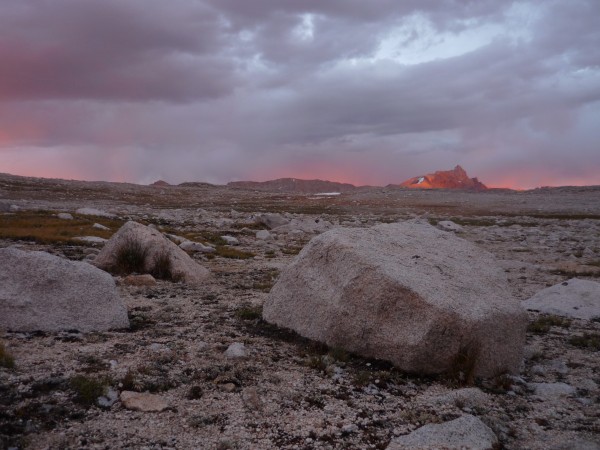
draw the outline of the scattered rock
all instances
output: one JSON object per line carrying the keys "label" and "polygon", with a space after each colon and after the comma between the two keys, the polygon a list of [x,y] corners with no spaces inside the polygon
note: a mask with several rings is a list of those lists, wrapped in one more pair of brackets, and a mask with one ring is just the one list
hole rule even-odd
{"label": "scattered rock", "polygon": [[263,316],[266,321],[294,330],[303,336],[365,356],[388,360],[403,370],[424,373],[444,373],[463,361],[476,376],[491,376],[502,371],[516,372],[521,362],[527,321],[526,313],[510,294],[505,276],[492,255],[451,234],[440,231],[426,224],[405,223],[381,225],[368,229],[338,229],[330,231],[311,240],[294,262],[284,269],[264,305]]}
{"label": "scattered rock", "polygon": [[452,405],[471,408],[476,407],[482,407],[489,403],[490,399],[489,395],[485,393],[478,388],[461,388],[442,395],[432,398],[429,403],[433,405]]}
{"label": "scattered rock", "polygon": [[73,220],[73,216],[69,213],[58,213],[57,216],[57,218],[64,220]]}
{"label": "scattered rock", "polygon": [[76,240],[89,243],[92,244],[103,244],[107,242],[107,239],[95,236],[84,236],[80,237],[75,237],[72,239]]}
{"label": "scattered rock", "polygon": [[576,390],[574,387],[562,382],[556,383],[529,383],[529,387],[533,389],[535,394],[536,395],[545,399],[549,400],[556,399],[560,397],[572,396],[576,394]]}
{"label": "scattered rock", "polygon": [[588,320],[596,317],[600,317],[600,283],[592,281],[574,278],[540,291],[530,298],[522,303],[525,308],[543,313]]}
{"label": "scattered rock", "polygon": [[124,407],[131,410],[145,412],[160,412],[168,408],[168,404],[164,398],[155,394],[134,392],[132,391],[123,391],[120,395],[120,399]]}
{"label": "scattered rock", "polygon": [[236,359],[248,357],[247,356],[248,353],[246,348],[243,343],[236,342],[231,344],[227,349],[224,354],[227,358]]}
{"label": "scattered rock", "polygon": [[198,252],[203,253],[213,253],[216,251],[214,247],[204,245],[200,243],[185,240],[178,246],[185,251],[194,253]]}
{"label": "scattered rock", "polygon": [[234,246],[239,245],[239,240],[236,238],[232,236],[226,235],[221,236],[221,238],[225,241],[227,245],[231,245]]}
{"label": "scattered rock", "polygon": [[93,228],[101,230],[106,231],[110,230],[110,228],[98,223],[94,223],[93,226]]}
{"label": "scattered rock", "polygon": [[262,214],[256,217],[256,223],[264,225],[268,228],[273,229],[285,225],[286,225],[290,222],[280,214],[272,213],[267,214]]}
{"label": "scattered rock", "polygon": [[471,415],[465,415],[457,419],[440,424],[429,424],[417,429],[410,434],[393,439],[387,450],[410,450],[414,449],[427,450],[441,449],[450,450],[460,450],[464,449],[475,450],[491,450],[498,441],[496,436],[493,431],[478,418]]}
{"label": "scattered rock", "polygon": [[202,283],[209,275],[209,271],[197,263],[185,252],[158,231],[138,223],[130,221],[125,224],[114,234],[94,260],[94,265],[108,271],[115,270],[119,249],[133,242],[140,243],[146,251],[143,267],[143,273],[149,273],[153,272],[157,259],[164,256],[170,261],[170,270],[174,279],[180,279],[188,283]]}
{"label": "scattered rock", "polygon": [[256,232],[256,238],[260,240],[271,240],[273,239],[273,235],[267,230],[260,230]]}
{"label": "scattered rock", "polygon": [[113,218],[117,217],[113,214],[109,213],[105,211],[94,208],[90,208],[84,207],[86,208],[80,208],[75,211],[77,214],[84,215],[88,215],[102,217]]}
{"label": "scattered rock", "polygon": [[13,248],[0,249],[0,328],[23,331],[57,331],[61,330],[100,331],[129,327],[126,307],[118,294],[114,280],[110,275],[84,262],[71,261],[43,252],[27,252]]}
{"label": "scattered rock", "polygon": [[459,225],[452,221],[446,220],[445,221],[441,221],[437,223],[437,228],[438,228],[444,231],[458,232],[462,232],[463,231],[463,227]]}
{"label": "scattered rock", "polygon": [[125,277],[122,281],[123,284],[133,286],[153,286],[157,284],[156,279],[150,274],[142,274],[140,275],[136,274],[132,274]]}
{"label": "scattered rock", "polygon": [[98,398],[97,400],[97,404],[102,407],[106,408],[110,408],[113,404],[117,402],[119,398],[119,395],[117,391],[111,388],[109,388],[105,395]]}

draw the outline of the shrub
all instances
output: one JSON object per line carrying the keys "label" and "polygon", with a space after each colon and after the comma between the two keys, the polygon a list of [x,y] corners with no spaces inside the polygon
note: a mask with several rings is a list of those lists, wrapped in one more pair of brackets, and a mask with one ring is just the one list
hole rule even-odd
{"label": "shrub", "polygon": [[571,320],[563,317],[552,315],[546,315],[540,317],[536,320],[528,325],[527,331],[535,333],[540,334],[548,332],[552,326],[556,326],[564,328],[568,328],[571,324]]}
{"label": "shrub", "polygon": [[76,401],[83,405],[91,406],[96,402],[97,398],[105,394],[106,387],[106,383],[100,380],[82,375],[76,375],[70,379],[70,384],[76,395]]}
{"label": "shrub", "polygon": [[140,241],[133,239],[128,239],[117,249],[115,264],[112,271],[118,274],[143,273],[144,272],[145,262],[148,254],[148,250]]}
{"label": "shrub", "polygon": [[462,346],[452,360],[448,374],[450,378],[462,385],[473,385],[475,381],[475,370],[479,356],[479,347],[471,344]]}
{"label": "shrub", "polygon": [[246,305],[238,309],[235,314],[239,319],[246,320],[254,320],[262,318],[262,306],[256,306]]}
{"label": "shrub", "polygon": [[8,352],[4,346],[4,344],[0,342],[0,367],[8,368],[9,369],[13,369],[15,366],[14,357]]}
{"label": "shrub", "polygon": [[585,332],[582,336],[574,336],[569,339],[570,344],[577,347],[590,349],[596,351],[600,351],[600,333],[589,333]]}
{"label": "shrub", "polygon": [[151,275],[152,275],[157,279],[167,280],[176,282],[181,280],[181,275],[174,272],[172,268],[172,263],[170,258],[168,252],[164,251],[160,251],[154,259],[152,268],[150,271]]}

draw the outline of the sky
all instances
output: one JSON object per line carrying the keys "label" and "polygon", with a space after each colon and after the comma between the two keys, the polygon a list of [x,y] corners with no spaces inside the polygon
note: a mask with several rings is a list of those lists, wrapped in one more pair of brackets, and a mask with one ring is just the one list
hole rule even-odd
{"label": "sky", "polygon": [[147,183],[162,179],[174,184],[186,181],[221,183],[237,180],[265,180],[283,177],[318,178],[357,184],[386,185],[437,170],[448,170],[459,164],[489,186],[524,189],[540,186],[600,184],[600,0],[542,0],[521,2],[480,0],[4,0],[0,1],[0,172],[31,176]]}

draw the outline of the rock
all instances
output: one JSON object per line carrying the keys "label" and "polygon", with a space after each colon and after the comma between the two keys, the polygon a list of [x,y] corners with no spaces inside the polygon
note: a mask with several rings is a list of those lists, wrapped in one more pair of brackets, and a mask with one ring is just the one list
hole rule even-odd
{"label": "rock", "polygon": [[535,394],[540,397],[547,400],[557,399],[563,397],[571,396],[576,394],[576,390],[574,387],[562,382],[556,383],[529,383],[529,387],[533,389]]}
{"label": "rock", "polygon": [[[183,237],[172,234],[165,234],[166,237],[175,243],[179,245],[185,242],[190,242],[188,239]],[[156,225],[152,228],[156,229]],[[155,224],[150,224],[153,225]]]}
{"label": "rock", "polygon": [[267,230],[260,230],[256,232],[256,238],[260,240],[271,240],[273,239],[273,235]]}
{"label": "rock", "polygon": [[107,239],[95,236],[82,236],[78,237],[74,237],[73,239],[76,240],[89,243],[92,244],[103,244],[107,242]]}
{"label": "rock", "polygon": [[93,228],[101,230],[106,231],[110,230],[110,228],[98,223],[94,223],[93,226]]}
{"label": "rock", "polygon": [[497,265],[492,255],[451,234],[439,231],[429,224],[411,223],[379,225],[369,229],[335,229],[312,239],[291,264],[283,270],[264,305],[263,316],[266,321],[294,330],[303,336],[368,357],[389,360],[401,369],[409,372],[440,373],[459,368],[460,360],[472,365],[472,375],[492,376],[503,371],[517,372],[522,359],[527,317],[517,300],[511,297],[504,272]]}
{"label": "rock", "polygon": [[272,213],[262,214],[256,217],[256,223],[264,225],[268,228],[273,229],[285,225],[286,225],[290,222],[280,214]]}
{"label": "rock", "polygon": [[118,294],[114,280],[110,275],[85,262],[71,261],[43,252],[27,252],[14,248],[0,249],[0,328],[21,331],[57,331],[61,330],[100,331],[129,327],[126,307]]}
{"label": "rock", "polygon": [[113,214],[109,213],[105,211],[94,208],[89,208],[85,207],[87,208],[80,208],[75,211],[77,214],[84,215],[88,215],[102,217],[112,218],[117,217]]}
{"label": "rock", "polygon": [[232,236],[226,235],[221,236],[221,238],[225,241],[227,245],[233,245],[231,246],[239,245],[239,240],[236,238]]}
{"label": "rock", "polygon": [[235,359],[243,358],[247,357],[247,352],[246,348],[243,343],[236,342],[231,344],[223,354],[228,358]]}
{"label": "rock", "polygon": [[97,404],[102,407],[106,408],[110,408],[114,403],[116,403],[119,398],[119,395],[117,391],[111,388],[109,388],[105,395],[98,398],[97,400]]}
{"label": "rock", "polygon": [[540,291],[530,298],[522,303],[525,308],[543,313],[563,316],[581,319],[590,320],[595,317],[600,317],[600,283],[592,281],[574,278]]}
{"label": "rock", "polygon": [[438,228],[444,231],[459,232],[463,231],[463,227],[459,225],[452,221],[446,220],[445,221],[441,221],[437,223],[437,228]]}
{"label": "rock", "polygon": [[195,253],[199,252],[202,253],[213,253],[216,251],[214,247],[207,246],[200,243],[189,241],[184,241],[178,246],[185,251]]}
{"label": "rock", "polygon": [[251,411],[261,411],[263,408],[263,403],[259,394],[255,387],[248,387],[243,390],[242,395],[242,400],[246,408]]}
{"label": "rock", "polygon": [[135,286],[153,286],[157,284],[156,279],[150,274],[142,274],[140,275],[132,274],[125,277],[122,282],[126,285]]}
{"label": "rock", "polygon": [[471,408],[476,407],[482,407],[489,403],[490,397],[478,388],[463,388],[461,389],[454,390],[446,394],[440,395],[433,398],[429,401],[430,404],[435,405],[452,405]]}
{"label": "rock", "polygon": [[498,442],[497,438],[493,431],[479,419],[471,415],[466,415],[457,419],[440,424],[428,424],[418,429],[407,435],[396,438],[388,445],[387,450],[407,450],[418,449],[423,450],[430,449],[459,450],[463,449],[476,450],[488,450],[493,448]]}
{"label": "rock", "polygon": [[17,206],[19,205],[10,205],[9,210],[11,212],[17,212],[21,210],[21,207]]}
{"label": "rock", "polygon": [[158,231],[138,223],[130,221],[121,227],[111,238],[93,261],[94,265],[108,271],[115,271],[119,249],[133,242],[139,243],[146,251],[143,267],[143,273],[153,273],[157,259],[164,256],[170,261],[170,270],[174,278],[193,284],[202,283],[209,275],[209,271],[197,263],[185,252]]}
{"label": "rock", "polygon": [[64,220],[73,220],[73,216],[69,213],[58,213],[57,216],[57,218]]}
{"label": "rock", "polygon": [[123,391],[120,395],[120,399],[124,407],[131,410],[145,412],[159,412],[168,408],[168,403],[160,396],[148,393],[142,393],[130,391]]}

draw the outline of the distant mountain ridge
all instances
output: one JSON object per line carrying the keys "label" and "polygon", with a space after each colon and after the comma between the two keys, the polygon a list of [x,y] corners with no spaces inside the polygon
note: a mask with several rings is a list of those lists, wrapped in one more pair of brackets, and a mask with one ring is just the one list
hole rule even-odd
{"label": "distant mountain ridge", "polygon": [[453,170],[443,171],[437,171],[430,174],[413,177],[403,182],[398,186],[415,189],[452,189],[476,191],[483,191],[489,189],[476,178],[469,178],[465,170],[458,164]]}
{"label": "distant mountain ridge", "polygon": [[228,183],[227,186],[232,188],[274,192],[297,193],[303,193],[312,194],[328,192],[349,192],[358,188],[350,183],[342,183],[323,180],[305,180],[294,178],[281,178],[262,182],[248,181],[237,181]]}

